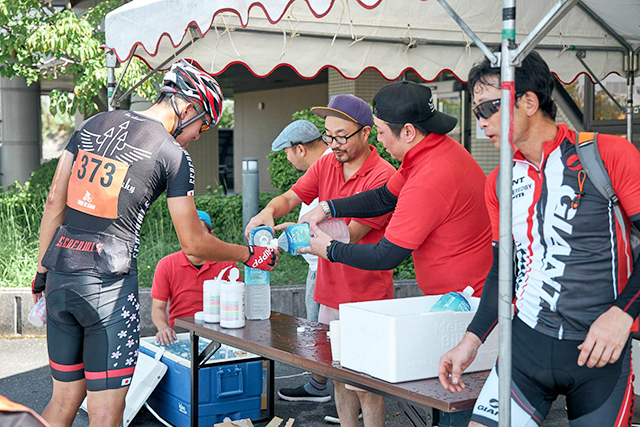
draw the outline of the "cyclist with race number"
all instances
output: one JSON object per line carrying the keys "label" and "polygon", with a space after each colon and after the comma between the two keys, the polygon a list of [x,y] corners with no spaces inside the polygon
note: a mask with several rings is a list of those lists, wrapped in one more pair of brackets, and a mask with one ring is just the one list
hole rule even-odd
{"label": "cyclist with race number", "polygon": [[132,378],[138,354],[140,328],[137,269],[141,225],[151,204],[166,190],[168,207],[184,254],[212,261],[240,261],[255,268],[270,270],[277,264],[277,253],[266,248],[228,244],[205,232],[200,223],[194,202],[195,173],[189,154],[184,149],[204,131],[218,123],[222,108],[222,93],[218,84],[211,76],[182,59],[165,76],[158,100],[150,109],[139,112],[120,110],[98,114],[85,121],[77,128],[60,158],[46,203],[41,224],[38,272],[32,286],[37,301],[47,287],[47,337],[54,395],[42,415],[50,424],[70,426],[84,397],[88,395],[90,426],[120,426],[125,404],[125,396]]}

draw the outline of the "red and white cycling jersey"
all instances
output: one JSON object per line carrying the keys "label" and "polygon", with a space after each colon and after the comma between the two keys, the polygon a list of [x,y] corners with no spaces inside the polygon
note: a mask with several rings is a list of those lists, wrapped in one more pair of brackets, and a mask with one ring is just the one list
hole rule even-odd
{"label": "red and white cycling jersey", "polygon": [[[587,177],[583,187],[584,194],[577,209],[573,208],[571,202],[579,191],[578,175],[582,168],[575,150],[576,133],[560,124],[556,139],[544,143],[542,160],[539,168],[530,163],[517,151],[514,156],[512,189],[513,211],[512,231],[517,253],[516,306],[519,318],[532,328],[552,337],[580,340],[584,339],[592,322],[611,306],[627,283],[633,266],[631,250],[621,237],[621,228],[617,225],[611,203],[600,194]],[[609,175],[627,221],[640,219],[640,152],[624,138],[601,134],[598,138],[599,151]],[[498,168],[489,175],[485,190],[486,201],[492,224],[493,240],[499,241],[499,206],[496,194],[496,184],[498,173]]]}

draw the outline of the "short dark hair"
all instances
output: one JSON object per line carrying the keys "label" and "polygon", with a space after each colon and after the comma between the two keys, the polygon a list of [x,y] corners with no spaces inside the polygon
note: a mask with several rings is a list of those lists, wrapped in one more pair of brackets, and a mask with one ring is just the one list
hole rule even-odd
{"label": "short dark hair", "polygon": [[[557,109],[552,97],[552,93],[555,85],[553,76],[547,64],[537,52],[531,51],[523,60],[521,66],[515,68],[515,90],[517,94],[523,94],[529,91],[533,92],[538,97],[540,109],[547,117],[555,120]],[[500,80],[500,68],[493,68],[489,60],[486,58],[482,61],[474,65],[470,71],[467,85],[472,94],[475,87],[478,83],[489,86],[495,86],[488,79],[495,76]]]}
{"label": "short dark hair", "polygon": [[[400,136],[401,131],[405,124],[391,123],[386,122],[386,123],[390,129],[391,133],[393,134],[395,138],[399,138]],[[421,126],[414,123],[409,123],[411,124],[420,132],[426,136],[430,133],[429,131],[425,129]]]}

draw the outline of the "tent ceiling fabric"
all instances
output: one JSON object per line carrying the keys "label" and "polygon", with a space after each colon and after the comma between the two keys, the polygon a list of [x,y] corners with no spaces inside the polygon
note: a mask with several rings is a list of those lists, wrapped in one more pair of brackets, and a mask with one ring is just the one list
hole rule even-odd
{"label": "tent ceiling fabric", "polygon": [[[368,68],[375,68],[387,79],[397,79],[406,69],[414,69],[424,80],[433,80],[444,70],[449,70],[464,81],[473,63],[482,59],[482,55],[436,0],[262,0],[138,0],[126,4],[106,16],[106,46],[113,49],[120,62],[124,62],[133,52],[154,69],[192,40],[191,26],[203,37],[184,50],[178,57],[193,59],[212,74],[219,74],[232,64],[242,63],[259,77],[267,75],[280,65],[290,66],[303,78],[313,78],[325,67],[332,67],[348,78],[355,78]],[[612,72],[623,74],[622,63],[623,51],[617,41],[610,36],[581,9],[575,6],[542,41],[538,50],[563,82],[570,82],[585,69],[576,58],[573,48],[563,51],[561,47],[582,46],[587,53],[585,60],[597,76],[603,77]],[[486,44],[497,46],[501,40],[502,0],[450,0],[449,4]],[[640,3],[636,0],[581,0],[637,49],[640,44],[640,27],[636,19],[640,14]],[[555,0],[517,0],[517,39],[520,43],[555,4]]]}

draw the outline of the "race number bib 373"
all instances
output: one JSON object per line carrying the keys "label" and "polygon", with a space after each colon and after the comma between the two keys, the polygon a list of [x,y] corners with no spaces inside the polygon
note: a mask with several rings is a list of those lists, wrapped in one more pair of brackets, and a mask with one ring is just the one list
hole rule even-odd
{"label": "race number bib 373", "polygon": [[71,176],[68,189],[67,206],[74,209],[93,216],[110,219],[117,219],[118,199],[129,165],[121,162],[81,150],[79,150]]}

